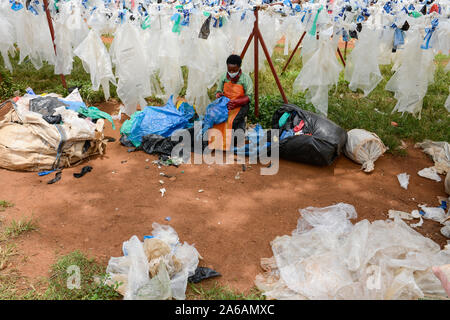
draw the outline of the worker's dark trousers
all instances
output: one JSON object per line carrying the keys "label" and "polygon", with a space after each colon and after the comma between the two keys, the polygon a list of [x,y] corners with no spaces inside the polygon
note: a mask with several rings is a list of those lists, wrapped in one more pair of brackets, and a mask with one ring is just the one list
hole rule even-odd
{"label": "worker's dark trousers", "polygon": [[[248,114],[249,108],[249,104],[245,104],[247,105],[242,106],[239,112],[236,116],[233,122],[232,127],[233,130],[242,129],[245,133],[246,125],[246,117]],[[236,137],[235,137],[233,133],[234,144],[236,147],[238,142]]]}

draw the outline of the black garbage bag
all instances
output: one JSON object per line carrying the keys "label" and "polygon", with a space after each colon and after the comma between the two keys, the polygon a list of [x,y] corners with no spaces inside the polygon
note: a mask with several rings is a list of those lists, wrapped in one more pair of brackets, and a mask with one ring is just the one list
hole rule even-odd
{"label": "black garbage bag", "polygon": [[194,274],[188,278],[188,282],[197,283],[205,279],[211,278],[214,277],[221,276],[221,274],[212,269],[205,267],[197,267]]}
{"label": "black garbage bag", "polygon": [[[303,134],[290,136],[279,141],[279,156],[284,159],[299,162],[315,165],[322,166],[330,165],[341,153],[347,141],[347,132],[342,128],[323,116],[315,113],[303,110],[296,105],[288,104],[283,104],[274,114],[272,120],[272,129],[280,129],[280,137],[284,130],[291,130],[303,120],[304,121]],[[279,120],[285,112],[290,113],[285,124],[279,127]]]}
{"label": "black garbage bag", "polygon": [[58,124],[62,122],[62,116],[58,114],[58,115],[55,116],[51,115],[47,115],[43,116],[43,119],[47,121],[50,124]]}
{"label": "black garbage bag", "polygon": [[29,105],[29,110],[35,112],[42,114],[44,116],[52,116],[54,112],[54,108],[55,109],[62,106],[69,106],[55,97],[36,97],[38,98],[31,99]]}
{"label": "black garbage bag", "polygon": [[146,153],[151,154],[156,154],[170,156],[173,148],[179,142],[172,141],[171,137],[164,137],[160,135],[154,134],[150,134],[143,137],[141,147]]}

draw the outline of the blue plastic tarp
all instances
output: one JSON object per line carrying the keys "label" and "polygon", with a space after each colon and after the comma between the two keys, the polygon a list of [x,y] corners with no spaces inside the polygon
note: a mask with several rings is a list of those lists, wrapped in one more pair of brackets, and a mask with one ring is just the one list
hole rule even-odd
{"label": "blue plastic tarp", "polygon": [[179,111],[173,102],[173,97],[172,95],[166,105],[162,107],[150,106],[145,107],[143,111],[136,116],[134,122],[128,135],[128,139],[137,147],[141,145],[143,137],[150,134],[156,134],[165,137],[171,136],[176,130],[188,128],[192,124],[188,123],[195,113],[195,110],[189,108],[189,104],[185,103],[181,105]]}

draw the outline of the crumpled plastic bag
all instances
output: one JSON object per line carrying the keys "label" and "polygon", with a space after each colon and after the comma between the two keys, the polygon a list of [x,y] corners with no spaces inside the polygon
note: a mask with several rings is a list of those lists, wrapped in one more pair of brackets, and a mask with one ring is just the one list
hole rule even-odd
{"label": "crumpled plastic bag", "polygon": [[203,119],[202,132],[203,133],[209,129],[213,127],[213,125],[221,123],[227,121],[228,117],[228,110],[227,105],[230,100],[226,96],[222,96],[211,103],[206,109],[205,115]]}
{"label": "crumpled plastic bag", "polygon": [[123,242],[123,251],[125,255],[122,257],[111,257],[108,264],[106,271],[110,278],[107,284],[113,284],[115,279],[125,279],[117,291],[124,295],[124,299],[129,300],[141,299],[150,300],[162,300],[174,298],[178,300],[184,300],[188,278],[194,274],[198,264],[200,256],[195,247],[186,243],[181,244],[175,230],[171,226],[154,223],[152,225],[153,229],[152,234],[154,238],[149,239],[145,239],[143,244],[136,236],[132,236],[130,240]]}
{"label": "crumpled plastic bag", "polygon": [[387,148],[382,141],[376,134],[363,129],[353,129],[347,132],[347,141],[344,150],[344,154],[351,159],[356,162],[362,165],[361,169],[367,172],[372,172],[374,169],[374,163],[380,156],[386,152]]}
{"label": "crumpled plastic bag", "polygon": [[444,174],[450,172],[450,146],[448,142],[444,141],[439,141],[439,142],[428,140],[424,140],[423,142],[415,144],[415,148],[422,148],[424,153],[432,157],[434,164],[434,168],[438,174]]}
{"label": "crumpled plastic bag", "polygon": [[[193,113],[188,111],[187,108],[183,108],[177,109],[173,101],[173,97],[171,96],[166,105],[161,107],[155,106],[148,106],[144,108],[142,112],[135,112],[138,114],[132,116],[131,121],[123,124],[126,127],[123,131],[121,128],[121,133],[126,134],[129,140],[137,147],[141,145],[143,137],[150,134],[156,134],[165,137],[170,137],[177,129],[184,129],[188,127],[190,119],[193,117]],[[131,128],[127,127],[131,125]]]}
{"label": "crumpled plastic bag", "polygon": [[356,219],[357,213],[352,205],[341,203],[323,208],[310,207],[299,210],[301,214],[297,227],[290,235],[278,236],[271,243],[274,256],[273,260],[261,259],[261,265],[266,271],[256,277],[255,284],[268,299],[386,299],[416,299],[429,295],[446,296],[439,280],[432,273],[432,266],[448,264],[450,260],[450,246],[442,250],[438,244],[416,232],[398,217],[393,220],[379,220],[372,222],[365,220],[352,224],[349,219]]}

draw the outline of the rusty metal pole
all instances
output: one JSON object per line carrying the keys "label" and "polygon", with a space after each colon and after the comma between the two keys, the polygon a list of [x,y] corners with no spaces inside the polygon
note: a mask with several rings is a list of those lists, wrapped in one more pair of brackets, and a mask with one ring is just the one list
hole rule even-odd
{"label": "rusty metal pole", "polygon": [[246,52],[251,42],[254,37],[254,30],[252,30],[252,32],[249,37],[242,52],[240,56],[242,60],[244,59]]}
{"label": "rusty metal pole", "polygon": [[254,43],[253,41],[254,47],[254,89],[255,111],[255,116],[259,118],[259,95],[258,88],[259,80],[258,82],[259,71],[258,58],[259,60],[258,51],[259,44],[258,37],[259,39],[258,18],[258,13],[259,7],[254,7],[254,12],[255,18],[253,34],[254,32]]}
{"label": "rusty metal pole", "polygon": [[[57,53],[56,49],[54,31],[53,24],[52,22],[50,13],[48,9],[48,2],[47,0],[43,0],[47,18],[48,24],[50,31],[53,45],[55,53],[55,57]],[[65,78],[63,74],[61,74],[61,80],[63,85],[66,90],[67,88],[67,86]]]}
{"label": "rusty metal pole", "polygon": [[337,51],[342,62],[345,68],[346,64],[345,61],[339,48],[338,46]]}
{"label": "rusty metal pole", "polygon": [[346,60],[347,50],[348,41],[345,42],[344,55],[344,60]]}
{"label": "rusty metal pole", "polygon": [[283,74],[290,62],[295,54],[303,39],[306,34],[306,32],[305,30],[301,37],[293,51],[290,56],[288,60],[282,70],[281,74]]}
{"label": "rusty metal pole", "polygon": [[283,100],[287,105],[288,101],[284,91],[281,85],[281,83],[277,75],[270,56],[262,36],[258,28],[257,32],[257,36],[260,42],[262,47],[271,70],[274,77],[279,90],[283,98]]}

